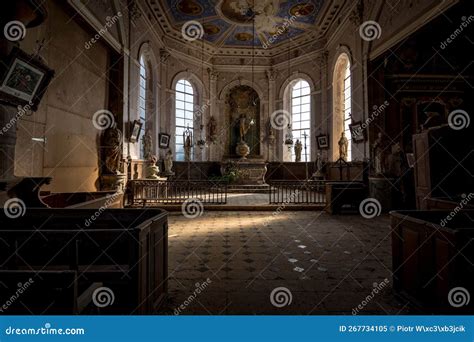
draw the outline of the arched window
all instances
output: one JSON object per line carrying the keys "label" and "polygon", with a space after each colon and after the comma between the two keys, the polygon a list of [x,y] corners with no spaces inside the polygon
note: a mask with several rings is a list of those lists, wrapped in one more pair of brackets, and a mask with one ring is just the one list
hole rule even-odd
{"label": "arched window", "polygon": [[139,140],[140,148],[140,159],[144,159],[144,148],[143,139],[144,139],[147,126],[147,103],[148,81],[148,75],[146,63],[145,58],[141,54],[139,62],[139,78],[138,111],[140,120],[142,123],[140,134],[140,142]]}
{"label": "arched window", "polygon": [[352,161],[352,147],[351,134],[349,126],[352,120],[351,113],[351,99],[352,95],[351,82],[351,67],[349,57],[347,53],[341,53],[338,58],[335,65],[333,77],[333,123],[332,146],[332,154],[333,160],[337,160],[339,157],[339,152],[338,143],[341,137],[343,131],[348,141],[347,161]]}
{"label": "arched window", "polygon": [[[298,139],[303,146],[301,157],[301,162],[310,161],[311,152],[310,154],[311,140],[310,136],[311,126],[311,95],[310,86],[307,81],[301,79],[296,81],[291,88],[291,125],[293,140],[295,144]],[[291,160],[295,162],[295,152],[293,147],[291,153]],[[304,147],[306,144],[306,150]],[[306,142],[305,139],[305,134],[306,136]]]}
{"label": "arched window", "polygon": [[[183,134],[186,129],[189,129],[193,133],[194,109],[194,90],[190,82],[184,79],[180,79],[176,84],[175,93],[176,98],[175,103],[175,122],[176,132],[175,130],[176,154],[176,160],[180,161],[184,160],[184,149]],[[193,150],[191,150],[191,159],[193,159]]]}
{"label": "arched window", "polygon": [[352,161],[352,153],[351,144],[352,146],[351,134],[349,125],[351,124],[351,76],[350,63],[347,63],[345,70],[344,77],[344,88],[343,92],[344,104],[344,129],[345,135],[348,140],[348,153],[347,161]]}

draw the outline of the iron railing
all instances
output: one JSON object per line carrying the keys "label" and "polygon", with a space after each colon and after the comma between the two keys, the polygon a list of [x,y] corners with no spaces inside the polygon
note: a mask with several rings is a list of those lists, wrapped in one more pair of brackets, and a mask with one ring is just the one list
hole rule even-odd
{"label": "iron railing", "polygon": [[325,187],[325,181],[319,180],[309,180],[307,181],[274,181],[270,182],[269,201],[270,204],[278,204],[282,203],[291,204],[326,204]]}
{"label": "iron railing", "polygon": [[153,180],[130,180],[128,188],[129,193],[128,202],[129,206],[145,206],[157,204],[180,204],[191,198],[199,200],[203,204],[227,204],[227,182],[223,181],[175,181]]}

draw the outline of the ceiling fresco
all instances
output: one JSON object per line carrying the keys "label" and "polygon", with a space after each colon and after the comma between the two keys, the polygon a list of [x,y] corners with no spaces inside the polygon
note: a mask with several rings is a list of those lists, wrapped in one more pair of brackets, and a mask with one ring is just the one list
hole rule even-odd
{"label": "ceiling fresco", "polygon": [[267,45],[269,40],[273,37],[272,44],[277,45],[282,43],[289,39],[297,38],[306,32],[314,30],[318,19],[318,15],[324,5],[324,0],[255,0],[255,6],[251,0],[163,0],[164,11],[168,20],[173,28],[179,31],[184,23],[191,20],[200,22],[204,29],[204,40],[218,47],[261,47]]}

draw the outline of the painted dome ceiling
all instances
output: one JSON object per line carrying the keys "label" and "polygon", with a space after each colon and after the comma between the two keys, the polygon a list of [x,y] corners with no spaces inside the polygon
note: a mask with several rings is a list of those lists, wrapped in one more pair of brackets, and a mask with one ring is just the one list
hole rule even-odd
{"label": "painted dome ceiling", "polygon": [[198,21],[202,26],[204,31],[203,40],[219,48],[251,48],[254,44],[256,48],[277,46],[289,39],[297,38],[308,31],[313,31],[318,20],[318,15],[324,5],[324,0],[293,0],[289,1],[281,0],[162,0],[163,9],[168,22],[175,31],[180,31],[184,24],[190,21]]}

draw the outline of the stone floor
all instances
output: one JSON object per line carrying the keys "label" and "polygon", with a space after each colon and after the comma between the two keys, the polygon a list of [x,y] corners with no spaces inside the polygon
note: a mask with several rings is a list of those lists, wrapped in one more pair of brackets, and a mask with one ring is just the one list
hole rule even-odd
{"label": "stone floor", "polygon": [[169,213],[169,297],[166,307],[160,314],[381,314],[407,313],[407,303],[398,302],[392,294],[390,235],[388,215],[369,220],[356,215],[331,216],[323,212],[241,212],[205,212],[199,218],[189,219],[177,213]]}

